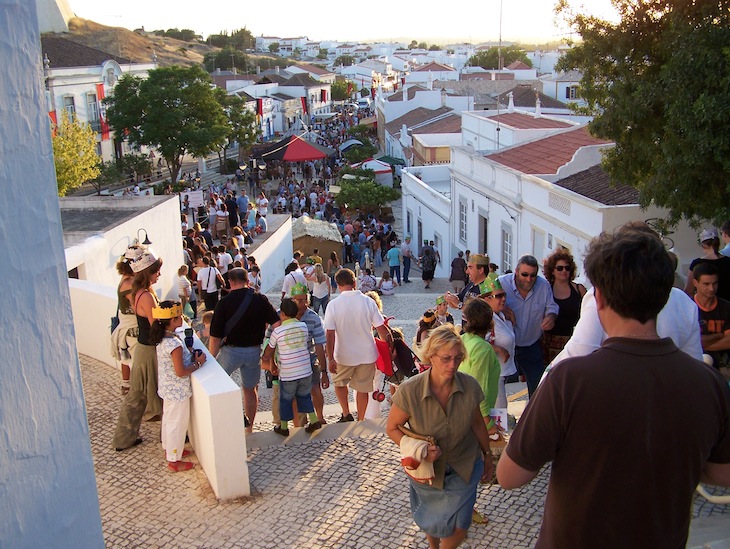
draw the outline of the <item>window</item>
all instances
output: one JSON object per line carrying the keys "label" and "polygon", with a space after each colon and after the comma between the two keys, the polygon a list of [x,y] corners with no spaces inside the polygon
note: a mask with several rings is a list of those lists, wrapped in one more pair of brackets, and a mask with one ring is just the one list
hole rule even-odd
{"label": "window", "polygon": [[63,108],[67,111],[68,119],[71,121],[75,120],[75,106],[74,97],[71,95],[65,95],[63,98]]}
{"label": "window", "polygon": [[578,97],[578,86],[574,85],[572,86],[567,86],[566,89],[566,93],[565,95],[566,99],[577,99]]}
{"label": "window", "polygon": [[501,233],[502,239],[502,262],[501,269],[503,273],[513,269],[512,263],[513,261],[513,239],[512,228],[507,225],[502,225]]}
{"label": "window", "polygon": [[406,222],[406,234],[412,234],[412,214],[410,210],[407,211]]}
{"label": "window", "polygon": [[543,231],[533,228],[532,229],[532,255],[539,260],[544,257],[545,245],[545,234]]}
{"label": "window", "polygon": [[459,201],[459,237],[462,242],[466,243],[467,237],[467,214],[468,208],[466,199],[460,198]]}
{"label": "window", "polygon": [[97,132],[101,132],[101,127],[99,115],[99,107],[96,94],[88,93],[87,96],[87,120],[92,129]]}

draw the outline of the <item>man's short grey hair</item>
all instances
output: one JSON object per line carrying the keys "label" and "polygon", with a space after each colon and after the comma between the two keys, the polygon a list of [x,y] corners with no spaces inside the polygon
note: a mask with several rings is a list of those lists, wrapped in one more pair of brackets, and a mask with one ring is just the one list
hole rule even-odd
{"label": "man's short grey hair", "polygon": [[534,256],[530,255],[523,255],[519,260],[517,264],[518,266],[523,264],[532,267],[537,268],[539,267],[537,259]]}

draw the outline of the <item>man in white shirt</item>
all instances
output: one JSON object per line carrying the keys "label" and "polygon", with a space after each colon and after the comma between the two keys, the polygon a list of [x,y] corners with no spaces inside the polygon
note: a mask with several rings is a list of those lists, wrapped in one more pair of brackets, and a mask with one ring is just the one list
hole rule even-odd
{"label": "man in white shirt", "polygon": [[222,275],[227,273],[229,268],[233,263],[234,260],[231,257],[226,251],[224,246],[218,246],[218,267]]}
{"label": "man in white shirt", "polygon": [[303,272],[299,267],[298,263],[294,260],[285,268],[285,275],[282,287],[282,294],[281,299],[287,297],[291,297],[290,293],[293,286],[297,284],[302,284],[306,286],[307,282]]}
{"label": "man in white shirt", "polygon": [[413,251],[411,245],[411,236],[406,234],[404,241],[401,245],[401,251],[403,259],[403,283],[410,283],[409,276],[411,265],[411,260],[413,256],[414,258]]}
{"label": "man in white shirt", "polygon": [[335,277],[340,292],[339,296],[328,304],[324,321],[326,333],[326,353],[330,372],[334,374],[333,381],[337,398],[342,410],[342,416],[338,422],[354,421],[348,403],[348,386],[356,392],[356,401],[358,421],[363,420],[368,403],[368,393],[373,390],[373,381],[378,353],[372,333],[374,327],[381,338],[387,342],[392,351],[393,342],[390,332],[385,325],[383,317],[374,301],[355,288],[355,275],[350,269],[342,268],[337,273]]}
{"label": "man in white shirt", "polygon": [[[679,349],[694,358],[702,360],[703,354],[698,316],[698,309],[694,302],[680,289],[672,288],[667,303],[659,313],[657,319],[657,332],[660,337],[670,337]],[[547,368],[542,377],[541,382],[559,363],[568,358],[578,356],[585,356],[600,348],[607,335],[600,324],[593,287],[585,295],[582,302],[580,319],[575,327],[571,337],[564,348]]]}
{"label": "man in white shirt", "polygon": [[262,191],[259,197],[256,202],[257,203],[258,213],[263,217],[267,217],[269,201],[266,197],[265,192]]}
{"label": "man in white shirt", "polygon": [[206,255],[201,259],[205,265],[198,273],[197,277],[198,287],[204,299],[205,307],[207,311],[213,311],[219,300],[218,287],[216,281],[222,285],[224,284],[224,280],[216,267],[211,265],[211,260]]}

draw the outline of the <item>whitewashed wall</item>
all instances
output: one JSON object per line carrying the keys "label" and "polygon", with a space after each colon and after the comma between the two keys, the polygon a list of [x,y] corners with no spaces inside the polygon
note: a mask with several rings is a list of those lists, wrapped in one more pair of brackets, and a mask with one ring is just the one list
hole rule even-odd
{"label": "whitewashed wall", "polygon": [[40,42],[35,3],[24,0],[0,0],[0,57],[3,61],[3,77],[0,81],[0,115],[3,121],[0,131],[0,203],[10,206],[0,220],[0,253],[5,260],[3,276],[7,290],[0,316],[3,328],[0,415],[0,485],[3,491],[0,500],[0,545],[7,547],[104,547],[88,428],[73,329],[51,143],[50,126],[43,93]]}

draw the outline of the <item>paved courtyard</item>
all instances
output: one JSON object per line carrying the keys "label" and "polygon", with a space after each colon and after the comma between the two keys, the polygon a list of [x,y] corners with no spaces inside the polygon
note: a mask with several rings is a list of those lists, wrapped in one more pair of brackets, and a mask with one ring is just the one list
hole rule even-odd
{"label": "paved courtyard", "polygon": [[[312,437],[296,429],[286,441],[270,431],[270,393],[262,383],[261,408],[252,435],[247,436],[248,461],[252,492],[251,498],[223,502],[217,501],[202,468],[175,474],[168,472],[159,440],[159,423],[143,423],[141,433],[145,443],[125,452],[115,452],[110,444],[121,401],[118,371],[85,356],[80,357],[105,542],[108,547],[150,547],[343,548],[413,548],[428,547],[424,537],[410,518],[407,480],[398,465],[398,449],[383,432],[383,420],[352,424],[331,424],[340,414],[332,388],[326,391],[326,416],[330,423]],[[533,546],[539,531],[549,472],[547,468],[528,486],[509,493],[498,486],[480,487],[476,508],[491,519],[487,526],[473,525],[464,548],[516,548]],[[446,286],[446,281],[436,281],[429,291],[416,282],[398,289],[398,295],[383,298],[385,314],[396,317],[392,324],[403,327],[408,341],[415,332],[416,320]],[[700,546],[706,540],[718,540],[711,547],[730,547],[730,508],[696,497],[693,507],[693,534],[690,546]],[[271,301],[278,305],[278,292],[271,292]],[[513,393],[524,386],[515,383],[510,389]],[[387,414],[387,403],[383,405],[382,415]]]}

